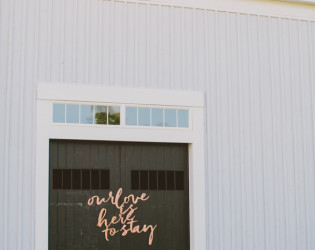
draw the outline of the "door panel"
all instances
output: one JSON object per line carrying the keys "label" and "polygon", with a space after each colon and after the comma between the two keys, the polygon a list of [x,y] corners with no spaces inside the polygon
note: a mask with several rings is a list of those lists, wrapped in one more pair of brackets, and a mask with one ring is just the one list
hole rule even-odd
{"label": "door panel", "polygon": [[[50,173],[49,216],[49,250],[59,249],[72,250],[89,249],[93,250],[102,249],[116,250],[121,249],[127,250],[144,249],[181,250],[189,249],[189,234],[188,159],[188,144],[150,143],[110,142],[63,140],[50,140],[50,147],[49,161]],[[139,201],[135,206],[138,207],[134,214],[140,229],[145,225],[157,225],[155,230],[152,245],[148,245],[150,230],[145,233],[129,233],[122,237],[120,232],[106,241],[102,232],[104,227],[100,228],[96,226],[100,210],[105,207],[107,211],[106,218],[110,219],[115,214],[119,219],[119,212],[117,208],[108,203],[99,206],[95,205],[88,206],[87,202],[89,198],[95,195],[101,197],[108,197],[110,190],[115,194],[120,187],[123,191],[122,198],[132,193],[135,197],[145,193],[151,197],[147,201]],[[53,189],[53,169],[68,170],[88,170],[109,169],[109,189],[105,190],[82,189],[78,190],[66,189]],[[142,171],[172,171],[174,186],[176,182],[174,171],[183,171],[184,190],[174,190],[150,190],[150,183],[158,182],[159,174],[156,175],[157,180],[147,177],[148,186],[144,189],[131,189],[131,170]],[[115,228],[120,229],[119,222]],[[74,185],[73,178],[70,187]],[[67,183],[63,186],[67,187]]]}

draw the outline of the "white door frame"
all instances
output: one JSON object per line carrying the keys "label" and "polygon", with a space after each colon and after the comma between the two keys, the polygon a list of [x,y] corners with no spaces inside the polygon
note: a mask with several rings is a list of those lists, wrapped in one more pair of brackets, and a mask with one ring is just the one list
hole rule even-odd
{"label": "white door frame", "polygon": [[[152,142],[188,143],[189,147],[189,202],[190,224],[190,249],[195,250],[201,250],[206,249],[206,227],[205,182],[204,131],[204,96],[202,92],[138,89],[116,88],[111,88],[96,86],[52,83],[39,83],[37,86],[37,130],[36,163],[35,238],[35,250],[48,250],[48,228],[49,216],[48,212],[49,192],[49,139],[105,140],[103,141],[129,141]],[[151,128],[124,126],[87,126],[67,124],[62,125],[53,124],[52,119],[52,102],[61,102],[104,103],[119,104],[182,107],[189,109],[190,124],[189,128],[184,129],[178,128]]]}

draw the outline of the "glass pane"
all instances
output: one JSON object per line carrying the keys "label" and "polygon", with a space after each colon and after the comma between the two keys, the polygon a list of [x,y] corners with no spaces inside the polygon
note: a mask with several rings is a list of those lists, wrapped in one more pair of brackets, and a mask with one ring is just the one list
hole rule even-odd
{"label": "glass pane", "polygon": [[118,106],[109,106],[108,109],[109,115],[108,119],[108,123],[112,125],[119,125],[120,123],[120,107]]}
{"label": "glass pane", "polygon": [[137,170],[131,170],[131,189],[134,190],[139,190],[139,171]]}
{"label": "glass pane", "polygon": [[141,126],[150,126],[150,109],[148,108],[138,108],[138,125]]}
{"label": "glass pane", "polygon": [[167,171],[167,190],[174,190],[175,186],[174,179],[174,171]]}
{"label": "glass pane", "polygon": [[53,169],[53,189],[62,189],[62,170],[57,169]]}
{"label": "glass pane", "polygon": [[82,189],[90,189],[90,170],[82,170]]}
{"label": "glass pane", "polygon": [[126,125],[137,125],[137,108],[135,107],[126,107]]}
{"label": "glass pane", "polygon": [[151,109],[152,113],[152,126],[161,126],[162,128],[163,124],[163,109]]}
{"label": "glass pane", "polygon": [[72,169],[72,189],[81,189],[81,171],[78,169]]}
{"label": "glass pane", "polygon": [[176,190],[184,190],[184,171],[175,171],[175,178],[176,186]]}
{"label": "glass pane", "polygon": [[176,110],[170,109],[165,109],[165,127],[176,127]]}
{"label": "glass pane", "polygon": [[148,171],[145,170],[141,170],[140,173],[140,189],[143,190],[147,190],[148,188]]}
{"label": "glass pane", "polygon": [[58,123],[64,123],[65,121],[65,104],[53,104],[53,122]]}
{"label": "glass pane", "polygon": [[95,106],[95,124],[107,124],[107,106]]}
{"label": "glass pane", "polygon": [[166,188],[166,172],[164,171],[158,171],[158,190],[165,190]]}
{"label": "glass pane", "polygon": [[100,185],[100,181],[99,170],[91,170],[91,189],[98,190],[96,189],[100,189],[99,187]]}
{"label": "glass pane", "polygon": [[63,189],[71,189],[71,170],[69,169],[65,170],[63,170]]}
{"label": "glass pane", "polygon": [[178,112],[178,127],[181,127],[188,128],[189,126],[188,111],[189,110],[180,110],[176,111]]}
{"label": "glass pane", "polygon": [[157,188],[157,171],[151,171],[153,170],[149,171],[149,189],[152,190],[156,190]]}
{"label": "glass pane", "polygon": [[67,104],[66,107],[66,122],[69,123],[79,123],[79,105],[77,105]]}
{"label": "glass pane", "polygon": [[81,105],[80,108],[80,123],[83,124],[93,124],[93,106],[91,105]]}
{"label": "glass pane", "polygon": [[110,180],[109,177],[109,170],[101,170],[101,189],[109,189]]}

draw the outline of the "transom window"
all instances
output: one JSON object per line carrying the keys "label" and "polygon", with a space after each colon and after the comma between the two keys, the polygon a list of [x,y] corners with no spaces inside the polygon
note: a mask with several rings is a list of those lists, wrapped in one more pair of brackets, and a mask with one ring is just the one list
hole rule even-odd
{"label": "transom window", "polygon": [[89,104],[67,103],[53,103],[52,119],[53,123],[60,124],[74,124],[97,125],[118,125],[125,126],[148,127],[175,128],[189,128],[189,110],[181,108],[167,108],[163,107],[141,106],[111,105],[102,105],[97,104],[93,105]]}
{"label": "transom window", "polygon": [[81,124],[89,124],[112,125],[120,125],[120,106],[111,106],[93,105],[75,104],[71,104],[53,103],[53,122],[56,123]]}
{"label": "transom window", "polygon": [[139,107],[126,107],[126,125],[137,126],[141,126],[164,127],[168,127],[189,128],[189,113],[187,109],[179,109],[161,108]]}

